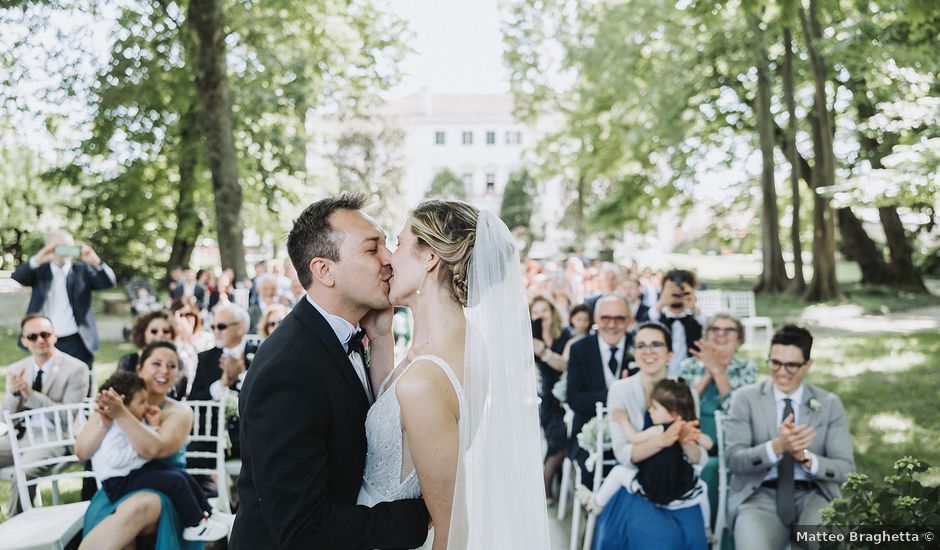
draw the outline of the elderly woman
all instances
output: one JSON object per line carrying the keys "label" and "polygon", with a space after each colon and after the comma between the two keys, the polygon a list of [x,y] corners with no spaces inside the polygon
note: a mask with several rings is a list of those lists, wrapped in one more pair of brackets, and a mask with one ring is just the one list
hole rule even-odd
{"label": "elderly woman", "polygon": [[[740,320],[726,313],[718,313],[708,320],[704,328],[704,339],[697,342],[698,351],[692,350],[693,357],[686,358],[679,366],[679,375],[688,381],[694,392],[699,396],[701,409],[700,418],[702,432],[710,436],[714,440],[718,439],[714,412],[721,410],[725,415],[729,412],[732,394],[742,387],[757,382],[757,367],[754,362],[735,355],[744,341],[744,330]],[[708,487],[712,513],[717,513],[718,491],[718,465],[717,446],[712,449],[712,456],[701,475]]]}
{"label": "elderly woman", "polygon": [[556,382],[567,368],[567,361],[561,356],[569,337],[562,327],[562,317],[559,310],[550,299],[543,295],[536,295],[529,306],[532,323],[534,352],[540,380],[539,393],[541,400],[539,413],[541,426],[547,443],[547,448],[543,466],[543,474],[546,493],[551,499],[551,488],[555,477],[560,474],[565,452],[567,432],[564,420],[564,410],[552,391]]}
{"label": "elderly woman", "polygon": [[287,306],[280,304],[272,304],[261,317],[258,326],[258,334],[263,338],[267,338],[277,327],[290,311]]}
{"label": "elderly woman", "polygon": [[[634,491],[632,483],[626,483],[606,505],[597,520],[597,526],[593,549],[598,550],[661,548],[666,549],[705,549],[708,545],[699,494],[690,494],[663,505],[654,504],[644,496]],[[639,374],[614,382],[609,389],[608,404],[612,418],[615,411],[624,411],[636,432],[640,432],[653,424],[648,411],[650,393],[657,382],[666,378],[668,366],[672,353],[672,340],[670,330],[658,323],[639,324],[634,341]],[[696,442],[700,433],[695,422],[688,422],[679,418],[660,434],[632,445],[627,439],[627,435],[617,421],[611,420],[610,427],[613,450],[618,462],[635,476],[637,469],[636,465],[679,442],[685,444]],[[696,471],[700,471],[707,460],[707,451],[700,445],[691,445],[692,452],[685,455]]]}
{"label": "elderly woman", "polygon": [[253,304],[249,307],[250,325],[249,332],[253,334],[260,333],[262,326],[258,323],[261,319],[272,306],[289,304],[290,301],[280,295],[278,280],[273,274],[265,274],[257,278],[258,296],[258,300],[257,304]]}
{"label": "elderly woman", "polygon": [[[169,342],[157,341],[144,348],[136,371],[147,385],[147,404],[160,409],[160,424],[156,431],[148,430],[121,405],[119,410],[103,406],[100,396],[90,420],[76,439],[75,454],[83,459],[88,459],[99,447],[108,428],[116,421],[135,447],[147,450],[142,455],[151,460],[161,460],[173,467],[185,468],[185,444],[191,431],[193,416],[191,409],[167,397],[168,392],[174,387],[178,373],[179,359],[174,345]],[[112,503],[103,490],[99,490],[92,499],[84,517],[84,534],[80,549],[121,549],[133,546],[135,539],[141,535],[155,535],[157,550],[176,548],[202,548],[201,543],[190,543],[181,538],[182,524],[168,497],[158,492],[146,490],[132,492]]]}
{"label": "elderly woman", "polygon": [[131,331],[131,340],[139,351],[127,354],[121,357],[118,362],[117,369],[129,372],[135,372],[138,365],[141,350],[154,341],[173,341],[176,337],[176,329],[168,313],[160,310],[140,314],[136,319]]}

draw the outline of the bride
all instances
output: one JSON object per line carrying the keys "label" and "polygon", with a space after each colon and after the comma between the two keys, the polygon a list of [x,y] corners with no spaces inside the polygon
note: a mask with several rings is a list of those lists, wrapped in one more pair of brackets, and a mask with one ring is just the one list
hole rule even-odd
{"label": "bride", "polygon": [[[461,201],[432,199],[421,203],[412,213],[398,237],[398,246],[391,259],[394,275],[390,281],[390,302],[411,308],[414,318],[413,344],[404,360],[394,367],[391,352],[372,357],[371,375],[377,398],[366,419],[368,454],[358,503],[371,506],[379,502],[423,496],[435,528],[423,548],[459,550],[549,548],[544,490],[542,485],[539,429],[530,325],[517,254],[510,231],[498,217]],[[391,337],[391,311],[363,325],[374,342]],[[372,346],[378,350],[391,350],[389,346]]]}

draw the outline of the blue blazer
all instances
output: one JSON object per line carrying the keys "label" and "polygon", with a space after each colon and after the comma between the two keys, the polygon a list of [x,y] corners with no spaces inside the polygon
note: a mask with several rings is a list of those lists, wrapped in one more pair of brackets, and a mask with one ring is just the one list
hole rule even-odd
{"label": "blue blazer", "polygon": [[[116,281],[114,273],[108,265],[103,262],[97,269],[81,262],[73,262],[66,281],[67,293],[78,328],[78,333],[87,349],[92,352],[97,351],[99,344],[95,317],[92,306],[92,291],[113,287]],[[33,269],[28,261],[18,266],[11,277],[20,284],[33,288],[26,314],[41,313],[48,297],[52,279],[51,265],[47,262]]]}
{"label": "blue blazer", "polygon": [[[585,423],[595,416],[597,401],[606,404],[608,390],[603,370],[608,367],[603,365],[596,331],[592,332],[571,346],[567,372],[567,403],[574,413],[571,434],[568,444],[568,456],[573,459],[578,453],[577,437]],[[628,332],[626,338],[623,369],[632,359],[630,352],[633,340],[632,334]]]}

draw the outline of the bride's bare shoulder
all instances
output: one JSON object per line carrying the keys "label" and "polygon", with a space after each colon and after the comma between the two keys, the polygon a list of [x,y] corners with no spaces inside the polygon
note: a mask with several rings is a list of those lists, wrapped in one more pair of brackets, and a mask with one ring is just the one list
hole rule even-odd
{"label": "bride's bare shoulder", "polygon": [[396,395],[402,407],[409,407],[431,405],[432,403],[452,405],[456,408],[457,402],[456,394],[450,379],[443,369],[433,361],[429,359],[419,358],[401,376],[395,387]]}

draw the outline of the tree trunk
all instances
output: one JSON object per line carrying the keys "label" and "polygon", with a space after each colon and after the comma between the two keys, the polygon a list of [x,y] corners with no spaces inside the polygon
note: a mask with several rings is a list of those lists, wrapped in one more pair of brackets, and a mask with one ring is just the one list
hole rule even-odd
{"label": "tree trunk", "polygon": [[895,206],[879,207],[879,216],[885,232],[891,259],[891,264],[894,277],[894,283],[898,289],[920,293],[928,293],[920,272],[913,262],[913,250],[897,210]]}
{"label": "tree trunk", "polygon": [[795,295],[801,295],[805,292],[806,284],[803,271],[800,213],[801,205],[799,189],[799,179],[798,152],[796,144],[797,125],[793,70],[793,45],[792,30],[788,25],[783,28],[783,35],[785,50],[784,62],[782,66],[783,93],[788,113],[788,123],[786,133],[786,140],[789,151],[787,156],[791,169],[790,175],[792,212],[790,238],[793,257],[794,275],[788,290]]}
{"label": "tree trunk", "polygon": [[862,274],[861,284],[891,284],[893,279],[890,267],[884,260],[883,254],[877,244],[869,237],[861,222],[849,207],[836,209],[840,233],[842,237],[842,244],[841,251],[846,258],[858,264]]}
{"label": "tree trunk", "polygon": [[585,222],[585,199],[587,191],[587,184],[585,176],[581,173],[578,177],[575,202],[575,227],[576,243],[583,245],[586,239]]}
{"label": "tree trunk", "polygon": [[824,189],[833,185],[835,178],[832,125],[827,103],[826,85],[827,81],[827,70],[823,59],[816,49],[816,41],[821,35],[816,17],[816,0],[810,0],[809,16],[801,7],[799,14],[806,41],[807,51],[809,55],[815,84],[814,104],[810,119],[813,132],[813,143],[816,161],[813,173],[814,206],[813,277],[804,296],[810,301],[824,301],[839,298],[841,294],[836,277],[835,244],[835,225],[829,199],[824,193]]}
{"label": "tree trunk", "polygon": [[789,282],[785,269],[779,237],[779,216],[774,175],[774,139],[771,108],[771,94],[768,62],[759,17],[751,17],[757,53],[757,74],[758,96],[756,113],[762,159],[761,189],[762,193],[762,272],[754,289],[758,292],[778,293],[786,289]]}
{"label": "tree trunk", "polygon": [[188,19],[198,39],[198,59],[196,75],[196,83],[201,103],[208,160],[211,172],[215,203],[217,234],[222,269],[233,268],[237,282],[246,278],[243,230],[240,217],[242,194],[238,180],[236,155],[234,146],[232,112],[228,90],[224,20],[221,0],[191,0],[188,12]]}
{"label": "tree trunk", "polygon": [[198,107],[192,103],[180,119],[179,156],[178,163],[179,195],[176,211],[177,222],[169,260],[167,266],[167,277],[171,267],[189,264],[194,248],[203,228],[203,223],[196,210],[195,198],[196,172],[198,161],[198,150],[200,139]]}

